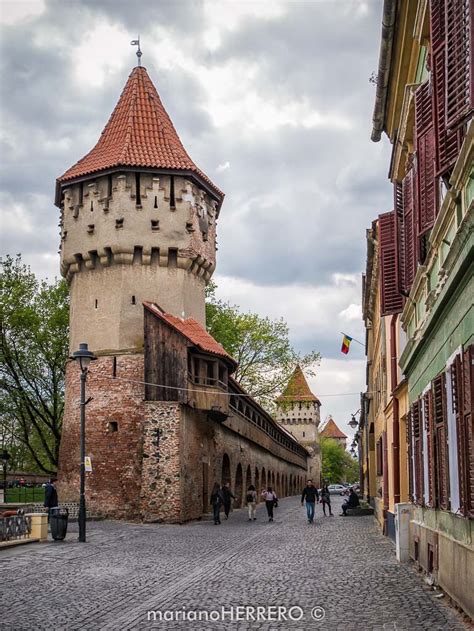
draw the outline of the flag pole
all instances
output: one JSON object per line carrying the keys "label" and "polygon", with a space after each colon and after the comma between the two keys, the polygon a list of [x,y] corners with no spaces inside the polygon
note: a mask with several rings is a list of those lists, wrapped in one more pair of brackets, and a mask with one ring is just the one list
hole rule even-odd
{"label": "flag pole", "polygon": [[365,344],[354,338],[350,336],[343,332],[339,332],[344,336],[350,337],[351,341],[354,341],[365,347]]}

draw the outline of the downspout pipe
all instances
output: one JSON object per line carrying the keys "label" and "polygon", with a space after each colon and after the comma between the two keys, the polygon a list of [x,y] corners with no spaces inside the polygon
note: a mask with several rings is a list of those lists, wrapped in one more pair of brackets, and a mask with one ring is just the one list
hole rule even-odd
{"label": "downspout pipe", "polygon": [[391,387],[393,403],[392,407],[393,417],[393,482],[394,504],[400,503],[400,437],[399,414],[399,401],[397,397],[394,393],[398,384],[397,373],[398,369],[397,358],[397,345],[396,341],[397,327],[397,313],[391,316],[390,329],[390,343],[391,365]]}
{"label": "downspout pipe", "polygon": [[373,117],[373,128],[371,136],[372,141],[376,142],[380,141],[384,127],[385,111],[387,96],[394,35],[397,0],[384,0],[382,24],[382,32],[379,57],[379,64],[378,68],[376,96]]}

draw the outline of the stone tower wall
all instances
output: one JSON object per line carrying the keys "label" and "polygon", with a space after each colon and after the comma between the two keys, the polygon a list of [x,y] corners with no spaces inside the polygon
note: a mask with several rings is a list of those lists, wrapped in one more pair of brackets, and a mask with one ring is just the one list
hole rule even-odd
{"label": "stone tower wall", "polygon": [[215,268],[216,230],[216,203],[205,192],[183,177],[140,173],[139,199],[137,193],[135,172],[101,176],[81,183],[76,183],[65,189],[61,217],[61,273],[69,280],[71,296],[71,323],[70,342],[71,350],[76,349],[80,342],[87,342],[94,352],[140,350],[143,345],[143,300],[152,301],[174,315],[192,317],[205,325],[204,289]]}

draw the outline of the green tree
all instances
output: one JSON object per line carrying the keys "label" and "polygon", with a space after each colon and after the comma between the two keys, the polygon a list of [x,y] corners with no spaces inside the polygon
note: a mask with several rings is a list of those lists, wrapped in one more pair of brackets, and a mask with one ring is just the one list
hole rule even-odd
{"label": "green tree", "polygon": [[314,351],[307,354],[297,353],[290,344],[288,326],[283,319],[274,320],[251,313],[242,313],[238,306],[220,300],[215,296],[216,285],[211,282],[206,290],[206,322],[209,333],[232,355],[239,365],[234,377],[249,393],[268,409],[272,407],[276,397],[286,385],[297,363],[309,375],[314,375],[314,367],[320,362],[320,354]]}
{"label": "green tree", "polygon": [[8,433],[10,446],[15,448],[22,463],[30,463],[34,469],[53,474],[57,468],[64,402],[64,374],[68,351],[68,333],[69,301],[67,284],[63,280],[52,283],[39,281],[18,255],[15,260],[10,256],[3,258],[0,276],[0,421],[3,434]]}
{"label": "green tree", "polygon": [[321,453],[322,459],[322,478],[330,484],[345,482],[352,484],[359,480],[359,464],[336,440],[323,436],[320,440]]}
{"label": "green tree", "polygon": [[320,439],[321,454],[322,462],[322,479],[330,484],[339,483],[344,480],[344,475],[346,459],[346,453],[343,447],[334,439],[322,436]]}

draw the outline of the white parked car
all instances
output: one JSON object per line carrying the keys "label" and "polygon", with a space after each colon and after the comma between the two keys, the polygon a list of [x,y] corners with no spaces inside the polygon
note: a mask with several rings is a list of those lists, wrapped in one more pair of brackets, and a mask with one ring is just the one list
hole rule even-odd
{"label": "white parked car", "polygon": [[332,494],[336,494],[343,495],[346,493],[347,489],[341,484],[332,484],[328,486],[329,493]]}

